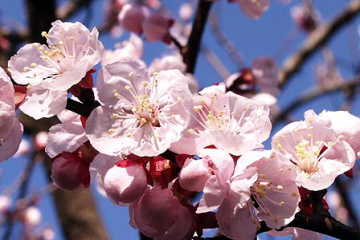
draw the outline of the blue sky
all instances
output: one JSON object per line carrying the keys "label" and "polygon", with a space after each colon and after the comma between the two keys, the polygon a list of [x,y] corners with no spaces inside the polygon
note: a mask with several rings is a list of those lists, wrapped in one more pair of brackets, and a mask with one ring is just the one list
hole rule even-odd
{"label": "blue sky", "polygon": [[[291,19],[289,11],[290,7],[301,2],[294,0],[289,4],[284,4],[279,0],[273,0],[269,9],[259,20],[250,19],[243,15],[238,7],[234,4],[228,4],[226,0],[221,0],[222,16],[222,29],[238,48],[245,63],[250,65],[254,58],[262,56],[276,57],[277,64],[281,65],[284,58],[299,47],[305,35],[298,30]],[[126,207],[117,207],[108,200],[96,194],[99,209],[112,239],[137,239],[137,231],[128,226],[128,212]],[[314,65],[320,62],[321,54],[316,54],[304,67],[303,71],[298,74],[286,88],[279,98],[279,105],[284,106],[297,97],[300,92],[313,87],[314,81]],[[329,45],[335,56],[349,62],[353,60],[354,53],[359,53],[358,45],[359,39],[357,32],[359,19],[354,24],[342,30]],[[22,0],[2,0],[0,6],[0,21],[10,26],[22,26],[26,21]],[[2,164],[0,178],[0,190],[6,189],[14,180],[14,176],[19,176],[26,162],[24,158],[12,159]],[[311,108],[318,112],[324,109],[332,110],[339,107],[342,99],[341,95],[333,95],[329,97],[323,97],[294,113],[293,117],[301,120],[304,110]],[[201,88],[222,80],[207,62],[204,57],[200,56],[196,72],[196,76],[200,83]],[[324,21],[331,19],[350,1],[325,1],[315,0],[315,4],[319,11]],[[204,41],[222,60],[225,66],[232,72],[238,70],[236,66],[217,43],[208,28],[204,36]],[[43,199],[41,206],[44,220],[44,224],[54,227],[57,233],[57,240],[62,240],[58,225],[52,205],[50,197],[48,196]],[[149,63],[154,58],[160,56],[168,51],[167,47],[160,43],[152,43],[145,46],[144,60]],[[30,186],[32,190],[37,190],[47,183],[41,166],[37,166]],[[96,0],[92,8],[93,16],[91,27],[99,25],[103,16],[103,6],[105,1]],[[176,14],[176,8],[184,1],[180,0],[165,0],[163,1],[174,14]],[[106,48],[111,48],[123,38],[115,39],[109,36],[104,36],[102,40]],[[351,70],[347,68],[341,68],[342,74],[347,78],[352,76]],[[359,101],[355,101],[354,110],[355,115],[360,115]],[[293,39],[286,47],[286,51],[281,50],[289,36]],[[83,21],[85,14],[80,14],[75,20]],[[355,200],[356,195],[352,194]],[[13,239],[17,239],[14,234]]]}

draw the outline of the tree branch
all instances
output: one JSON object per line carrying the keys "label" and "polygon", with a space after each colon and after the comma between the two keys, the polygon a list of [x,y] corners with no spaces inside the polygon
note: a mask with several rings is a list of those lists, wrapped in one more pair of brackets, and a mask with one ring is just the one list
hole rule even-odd
{"label": "tree branch", "polygon": [[183,49],[182,53],[184,62],[186,65],[186,73],[194,73],[198,56],[201,46],[201,41],[209,13],[212,6],[213,2],[209,0],[199,0],[195,17],[193,24],[191,33],[187,45]]}
{"label": "tree branch", "polygon": [[285,119],[289,114],[305,104],[318,98],[325,95],[339,91],[343,91],[360,85],[360,81],[358,77],[355,79],[351,81],[347,81],[324,89],[315,89],[304,95],[299,97],[299,98],[292,102],[279,113],[273,117],[273,126],[277,125],[281,121]]}
{"label": "tree branch", "polygon": [[[327,214],[320,215],[320,214],[307,215],[302,212],[296,213],[295,219],[291,223],[283,228],[290,227],[295,227],[320,233],[337,238],[343,240],[356,239],[360,239],[360,232],[356,231],[356,229],[345,225],[338,221],[334,218]],[[217,237],[203,238],[200,239],[204,240],[229,240],[229,238],[222,236],[215,236]],[[263,223],[258,233],[258,234],[272,230],[264,225]]]}
{"label": "tree branch", "polygon": [[233,42],[229,39],[227,37],[221,29],[219,16],[214,13],[212,13],[209,18],[210,26],[213,34],[219,45],[224,48],[225,51],[237,66],[238,70],[244,65],[242,58],[239,53],[239,52]]}
{"label": "tree branch", "polygon": [[[29,158],[26,166],[24,170],[21,178],[20,183],[18,194],[16,198],[15,203],[19,200],[24,199],[28,191],[28,188],[31,176],[35,165],[38,159],[38,155],[34,152],[30,158]],[[12,234],[14,224],[14,220],[10,213],[6,218],[6,229],[2,237],[2,240],[9,240]]]}
{"label": "tree branch", "polygon": [[68,97],[67,102],[66,109],[78,114],[84,117],[88,117],[91,113],[93,109],[100,105],[99,102],[96,101],[92,104],[89,103],[85,104],[73,100],[69,98]]}
{"label": "tree branch", "polygon": [[308,38],[303,44],[302,48],[298,50],[295,54],[287,59],[284,64],[279,76],[279,87],[283,89],[288,82],[294,75],[296,73],[301,70],[302,67],[305,63],[312,55],[333,38],[338,31],[347,24],[351,22],[360,12],[360,0],[352,0],[346,9],[344,10],[329,23],[319,27],[310,34]]}
{"label": "tree branch", "polygon": [[356,211],[353,206],[350,198],[348,195],[346,183],[344,182],[339,178],[338,177],[335,181],[335,186],[337,191],[341,197],[343,203],[349,215],[350,221],[355,228],[359,229],[359,223],[358,218],[356,214]]}
{"label": "tree branch", "polygon": [[[75,239],[78,240],[105,240],[109,239],[97,210],[95,201],[89,189],[82,189],[70,191],[60,190],[62,189],[57,189],[52,192],[57,212],[65,238],[71,240]],[[45,169],[48,173],[50,177],[51,161],[48,156],[44,154]]]}
{"label": "tree branch", "polygon": [[343,224],[335,219],[329,215],[323,216],[315,214],[310,216],[301,212],[296,215],[294,220],[287,227],[296,227],[304,229],[313,231],[344,240],[355,239],[360,239],[360,232],[356,231],[356,229],[350,227]]}

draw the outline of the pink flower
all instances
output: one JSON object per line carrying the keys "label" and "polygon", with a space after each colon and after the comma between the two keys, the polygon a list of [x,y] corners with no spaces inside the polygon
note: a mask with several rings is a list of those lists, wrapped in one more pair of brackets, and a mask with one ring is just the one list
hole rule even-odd
{"label": "pink flower", "polygon": [[281,155],[286,160],[292,163],[297,172],[297,184],[311,190],[317,191],[329,187],[333,182],[337,176],[351,169],[355,163],[355,154],[349,143],[341,139],[337,133],[330,128],[329,122],[322,119],[310,110],[305,113],[305,121],[298,121],[289,124],[282,129],[273,137],[272,144],[273,149]]}
{"label": "pink flower", "polygon": [[98,40],[98,32],[95,28],[90,32],[85,26],[78,22],[74,23],[57,21],[53,23],[51,28],[48,33],[42,33],[47,40],[47,45],[41,45],[37,43],[28,44],[21,48],[16,55],[12,56],[9,62],[9,69],[15,81],[20,84],[29,84],[33,86],[40,85],[45,89],[66,91],[72,86],[79,82],[93,66],[97,64],[100,60],[103,48],[102,44]]}
{"label": "pink flower", "polygon": [[193,235],[195,228],[195,223],[193,215],[189,208],[180,203],[179,201],[168,188],[163,189],[159,187],[148,188],[140,199],[135,203],[131,205],[129,211],[130,211],[131,223],[132,226],[139,229],[143,234],[156,240],[166,240],[170,239],[175,240],[183,240],[190,239]]}
{"label": "pink flower", "polygon": [[62,123],[61,124],[57,124],[53,126],[49,129],[48,139],[47,144],[45,150],[48,155],[52,158],[64,152],[73,152],[77,149],[88,140],[85,134],[85,131],[80,120],[80,116],[67,110],[65,110],[58,115],[58,117]]}
{"label": "pink flower", "polygon": [[190,20],[194,13],[194,8],[191,3],[184,3],[180,6],[179,11],[179,15],[181,19],[185,21]]}
{"label": "pink flower", "polygon": [[118,24],[118,15],[122,8],[127,2],[127,0],[109,0],[111,1],[107,1],[105,6],[104,9],[104,25],[109,28],[111,29],[111,33],[116,36],[118,34],[113,34],[116,33],[119,29],[121,33],[121,28]]}
{"label": "pink flower", "polygon": [[152,12],[146,19],[143,23],[143,29],[145,38],[150,42],[162,41],[170,45],[171,41],[171,40],[169,31],[174,22],[174,20],[167,16],[162,12]]}
{"label": "pink flower", "polygon": [[272,95],[268,93],[258,93],[251,97],[251,99],[255,100],[255,101],[263,104],[269,107],[270,109],[270,115],[272,116],[277,113],[279,112],[279,108],[277,104],[277,98]]}
{"label": "pink flower", "polygon": [[1,67],[0,69],[0,161],[3,161],[9,158],[15,154],[20,144],[23,131],[23,127],[16,117],[15,109],[14,96],[14,89],[12,84],[9,78],[5,72]]}
{"label": "pink flower", "polygon": [[[279,228],[291,222],[298,210],[298,204],[300,199],[295,180],[295,172],[290,168],[289,163],[285,163],[277,158],[276,154],[269,151],[246,152],[238,161],[230,184],[230,191],[223,201],[216,215],[218,222],[220,232],[233,239],[252,239],[255,235],[261,219],[271,228]],[[250,201],[250,193],[252,197]]]}
{"label": "pink flower", "polygon": [[157,58],[153,60],[149,68],[149,72],[152,73],[159,72],[165,70],[177,69],[183,73],[185,73],[186,67],[185,63],[183,61],[182,57],[180,53],[174,51],[174,52],[165,55],[160,58]]}
{"label": "pink flower", "polygon": [[319,25],[320,21],[320,17],[318,13],[312,9],[311,10],[308,6],[302,5],[298,5],[291,8],[291,15],[295,22],[301,30],[305,31],[306,32],[312,32]]}
{"label": "pink flower", "polygon": [[28,85],[27,92],[24,102],[19,107],[22,112],[28,115],[37,120],[41,118],[46,118],[51,117],[59,113],[65,109],[67,100],[67,92],[59,90],[60,91],[54,90],[46,89],[41,85],[32,86]]}
{"label": "pink flower", "polygon": [[335,131],[336,134],[343,140],[350,144],[356,154],[360,152],[360,144],[359,140],[360,136],[360,118],[353,115],[346,111],[323,111],[317,116],[322,120],[330,122],[330,128]]}
{"label": "pink flower", "polygon": [[234,159],[227,153],[218,149],[204,149],[200,151],[201,160],[187,159],[180,173],[179,180],[180,184],[184,189],[192,191],[205,192],[200,200],[196,213],[203,213],[215,210],[221,206],[228,198],[236,198],[237,204],[244,205],[250,198],[250,186],[256,181],[257,175],[252,169],[246,173],[246,177],[239,179],[232,179],[234,168]]}
{"label": "pink flower", "polygon": [[181,72],[186,76],[186,80],[192,93],[197,93],[198,91],[198,84],[196,80],[191,74],[187,74],[186,71],[186,66],[183,61],[182,56],[177,52],[173,52],[165,55],[160,58],[158,58],[154,59],[149,67],[149,70],[150,74],[166,70],[178,69]]}
{"label": "pink flower", "polygon": [[324,62],[323,62],[316,67],[316,77],[318,85],[321,88],[326,88],[339,84],[344,81],[344,80],[337,68],[336,65],[335,59],[333,55],[330,51],[328,51],[324,53]]}
{"label": "pink flower", "polygon": [[30,226],[31,227],[33,227],[39,224],[40,224],[41,218],[42,220],[42,215],[40,211],[37,207],[31,206],[30,206],[23,211],[22,216],[24,223]]}
{"label": "pink flower", "polygon": [[295,181],[295,172],[291,167],[291,163],[283,161],[274,153],[270,151],[260,151],[248,152],[242,155],[237,161],[235,169],[232,157],[221,150],[215,149],[204,149],[201,153],[202,160],[187,159],[183,168],[180,174],[180,183],[183,188],[193,191],[203,191],[204,193],[200,201],[196,213],[204,213],[218,209],[216,216],[219,225],[219,229],[222,234],[233,239],[251,239],[255,236],[260,220],[266,221],[267,226],[273,228],[279,228],[287,224],[294,218],[295,214],[298,210],[298,205],[300,198]]}
{"label": "pink flower", "polygon": [[101,62],[103,66],[109,64],[119,61],[123,61],[140,60],[143,54],[143,42],[141,38],[140,38],[135,34],[130,34],[130,36],[129,40],[121,42],[120,44],[117,44],[115,50],[111,51],[109,50],[105,51]]}
{"label": "pink flower", "polygon": [[106,196],[116,203],[120,205],[129,204],[135,201],[141,197],[145,190],[147,186],[147,180],[146,173],[144,168],[143,163],[140,158],[136,159],[134,158],[124,159],[120,157],[113,157],[100,154],[95,157],[94,161],[91,165],[91,171],[94,171],[97,175],[98,184],[104,189]]}
{"label": "pink flower", "polygon": [[11,198],[9,196],[5,195],[0,195],[0,213],[1,215],[5,213],[10,209],[11,205]]}
{"label": "pink flower", "polygon": [[49,117],[54,115],[65,109],[66,99],[67,95],[66,91],[72,86],[80,82],[85,76],[87,72],[91,69],[100,61],[103,49],[102,45],[98,40],[98,32],[95,28],[90,32],[85,26],[78,22],[74,23],[62,22],[58,20],[53,23],[49,33],[42,33],[47,40],[47,45],[41,45],[38,43],[27,44],[18,51],[16,55],[12,56],[8,63],[10,72],[15,81],[20,84],[29,84],[27,95],[25,100],[20,109],[25,113],[37,119],[43,117]]}
{"label": "pink flower", "polygon": [[231,176],[233,172],[234,168],[234,163],[232,157],[224,151],[217,149],[201,149],[198,155],[202,159],[197,160],[190,158],[187,159],[184,164],[180,173],[179,178],[180,185],[186,190],[193,191],[202,192],[207,182],[212,180],[208,179],[213,178],[219,181],[226,182]]}
{"label": "pink flower", "polygon": [[199,93],[200,95],[194,97],[192,116],[188,129],[184,134],[181,140],[173,144],[171,149],[177,153],[188,154],[196,154],[202,148],[209,145],[215,145],[216,147],[234,155],[238,156],[245,152],[262,146],[261,143],[266,140],[269,136],[271,128],[271,123],[269,117],[269,111],[268,107],[255,101],[235,94],[231,92],[225,93],[225,89],[223,85],[207,87]]}
{"label": "pink flower", "polygon": [[254,75],[256,78],[256,83],[259,88],[260,88],[261,92],[263,92],[271,94],[275,96],[278,94],[279,90],[277,87],[279,79],[279,72],[277,67],[274,61],[270,58],[262,57],[263,58],[258,58],[253,61],[252,67],[252,71]]}
{"label": "pink flower", "polygon": [[154,9],[157,9],[161,7],[161,2],[158,0],[145,0],[145,4],[150,7]]}
{"label": "pink flower", "polygon": [[189,117],[186,105],[186,101],[191,98],[191,94],[182,74],[177,70],[172,70],[164,71],[149,76],[143,64],[138,62],[117,62],[109,65],[106,65],[100,74],[97,84],[99,98],[103,105],[95,109],[88,118],[86,129],[87,135],[92,145],[100,152],[114,156],[131,153],[140,156],[155,156],[167,150],[172,143],[179,140],[183,131],[187,126]]}
{"label": "pink flower", "polygon": [[144,6],[134,3],[126,3],[122,8],[118,16],[118,19],[122,27],[128,31],[138,34],[141,34],[143,31],[143,23],[148,15],[149,14],[149,10]]}
{"label": "pink flower", "polygon": [[269,5],[269,0],[229,0],[229,2],[236,2],[240,4],[240,7],[243,12],[248,16],[252,18],[259,18],[262,14],[264,12],[268,9]]}

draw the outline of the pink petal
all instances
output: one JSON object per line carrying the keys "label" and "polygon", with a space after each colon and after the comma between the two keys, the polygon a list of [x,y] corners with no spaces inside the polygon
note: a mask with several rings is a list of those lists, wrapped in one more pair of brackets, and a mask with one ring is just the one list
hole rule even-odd
{"label": "pink petal", "polygon": [[254,216],[252,212],[253,210],[251,205],[240,208],[237,205],[237,201],[233,199],[225,199],[223,203],[219,209],[216,215],[217,220],[219,225],[219,231],[227,237],[238,240],[248,240],[253,239],[256,235],[258,221]]}
{"label": "pink petal", "polygon": [[122,167],[114,166],[108,170],[104,177],[104,189],[108,197],[116,203],[119,204],[128,204],[133,202],[140,198],[144,192],[147,186],[147,179],[145,171],[142,165],[134,165],[127,167]]}

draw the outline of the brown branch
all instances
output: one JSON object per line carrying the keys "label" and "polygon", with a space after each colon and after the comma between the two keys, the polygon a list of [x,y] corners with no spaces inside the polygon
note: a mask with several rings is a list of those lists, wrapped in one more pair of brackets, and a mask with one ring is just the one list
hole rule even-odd
{"label": "brown branch", "polygon": [[[26,195],[28,191],[30,179],[35,165],[38,160],[38,155],[34,152],[30,158],[29,158],[26,166],[23,172],[20,182],[19,191],[15,201],[15,203],[24,198]],[[11,214],[8,214],[6,218],[6,229],[2,237],[2,240],[6,240],[10,239],[11,236],[13,231],[14,224],[14,220]]]}
{"label": "brown branch", "polygon": [[201,49],[207,60],[218,74],[221,78],[221,79],[225,81],[230,75],[230,74],[229,70],[225,67],[216,54],[207,47],[204,44]]}
{"label": "brown branch", "polygon": [[92,110],[96,108],[96,107],[100,105],[99,102],[96,101],[92,103],[83,104],[83,103],[75,101],[69,98],[68,97],[67,102],[66,109],[78,114],[82,116],[87,117],[91,114]]}
{"label": "brown branch", "polygon": [[244,65],[242,58],[239,53],[239,52],[236,47],[231,40],[227,38],[227,37],[222,30],[220,24],[219,16],[214,13],[212,13],[209,18],[210,26],[213,34],[219,45],[224,48],[224,49],[239,69]]}
{"label": "brown branch", "polygon": [[186,65],[186,72],[194,74],[198,56],[201,46],[201,41],[209,13],[212,6],[213,2],[209,0],[199,0],[194,21],[193,24],[191,33],[187,45],[183,49],[182,53],[184,61]]}
{"label": "brown branch", "polygon": [[[316,232],[337,238],[343,240],[356,239],[360,239],[360,232],[355,229],[345,225],[335,219],[328,214],[322,214],[307,215],[302,212],[296,213],[296,215],[294,220],[284,228],[289,227],[295,227],[304,229]],[[203,238],[199,239],[206,240],[228,240],[230,239],[223,236],[215,236],[217,237]],[[261,227],[257,233],[259,234],[271,230],[271,229],[267,227],[263,223]]]}
{"label": "brown branch", "polygon": [[356,231],[356,229],[350,227],[343,224],[335,219],[329,215],[325,216],[317,215],[317,214],[309,216],[304,214],[300,212],[296,216],[294,220],[287,227],[296,227],[324,234],[340,239],[344,240],[353,239],[360,239],[360,232]]}
{"label": "brown branch", "polygon": [[183,51],[183,47],[182,45],[178,40],[178,39],[171,35],[170,36],[171,42],[176,46],[180,53],[181,52]]}
{"label": "brown branch", "polygon": [[343,203],[349,215],[350,220],[352,224],[355,228],[359,229],[359,222],[358,218],[356,214],[356,211],[353,206],[350,198],[348,195],[346,183],[344,182],[339,178],[338,177],[335,181],[335,186],[337,191],[341,197]]}
{"label": "brown branch", "polygon": [[301,70],[306,61],[316,52],[323,46],[330,41],[341,28],[345,26],[353,20],[360,12],[360,0],[352,0],[346,9],[345,9],[329,23],[322,26],[320,26],[309,35],[308,39],[304,42],[302,47],[292,56],[287,59],[284,64],[279,76],[279,87],[283,88],[296,73]]}
{"label": "brown branch", "polygon": [[343,83],[337,84],[333,86],[327,88],[321,89],[317,89],[313,90],[306,94],[299,97],[299,98],[292,102],[279,113],[273,117],[273,126],[277,125],[280,121],[285,120],[286,118],[289,114],[305,104],[310,102],[322,96],[339,91],[343,91],[360,85],[360,82],[358,78],[351,81],[347,81]]}
{"label": "brown branch", "polygon": [[[68,191],[57,189],[52,192],[57,212],[65,238],[70,240],[74,239],[79,240],[104,240],[109,239],[97,210],[95,201],[89,189],[84,189]],[[47,172],[50,177],[51,160],[44,153],[45,162],[44,167]]]}
{"label": "brown branch", "polygon": [[59,7],[56,11],[56,15],[58,19],[65,20],[72,17],[78,13],[82,8],[89,7],[93,0],[68,0],[63,6]]}
{"label": "brown branch", "polygon": [[[84,189],[75,191],[65,191],[58,189],[52,192],[52,193],[57,214],[58,214],[64,235],[66,239],[93,240],[97,239],[102,240],[109,239],[97,210],[96,205],[90,191],[88,189]],[[57,122],[55,118],[49,119],[43,119],[35,121],[31,118],[21,114],[21,120],[25,127],[25,131],[27,134],[34,135],[38,132],[48,130],[50,126]],[[44,153],[40,153],[50,183],[51,181],[50,177],[51,161]],[[85,106],[84,104],[80,106]]]}

